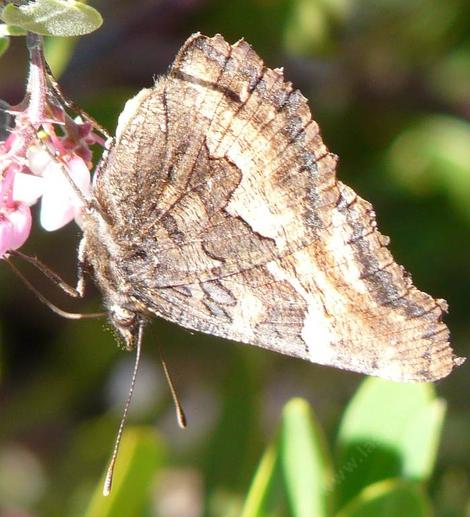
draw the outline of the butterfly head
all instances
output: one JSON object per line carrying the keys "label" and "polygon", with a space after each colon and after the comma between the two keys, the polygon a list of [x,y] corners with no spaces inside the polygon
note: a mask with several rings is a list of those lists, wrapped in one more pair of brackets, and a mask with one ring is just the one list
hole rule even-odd
{"label": "butterfly head", "polygon": [[110,320],[113,325],[118,331],[125,343],[125,347],[127,350],[131,350],[135,347],[139,326],[141,325],[142,319],[138,313],[127,309],[121,306],[114,305],[109,310],[109,314]]}

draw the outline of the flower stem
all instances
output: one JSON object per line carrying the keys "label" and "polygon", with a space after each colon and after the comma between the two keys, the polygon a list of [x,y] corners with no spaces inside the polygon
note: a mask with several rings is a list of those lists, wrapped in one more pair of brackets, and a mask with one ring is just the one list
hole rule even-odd
{"label": "flower stem", "polygon": [[40,35],[28,32],[26,36],[27,47],[30,55],[30,68],[27,86],[27,92],[29,96],[29,101],[27,110],[29,120],[32,126],[36,128],[43,122],[46,108],[48,87],[43,45],[43,39]]}

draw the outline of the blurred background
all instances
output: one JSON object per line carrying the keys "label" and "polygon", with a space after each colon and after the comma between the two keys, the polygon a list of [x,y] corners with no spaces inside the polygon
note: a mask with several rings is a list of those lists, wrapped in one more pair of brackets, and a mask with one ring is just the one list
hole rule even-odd
{"label": "blurred background", "polygon": [[[337,176],[374,205],[381,232],[392,237],[390,248],[398,262],[404,265],[419,288],[449,302],[448,322],[455,351],[462,356],[469,354],[470,242],[470,3],[466,0],[240,0],[232,3],[215,0],[141,0],[115,2],[102,0],[90,3],[102,13],[105,24],[96,32],[78,40],[57,38],[47,43],[47,55],[65,93],[112,132],[125,101],[167,69],[180,46],[192,32],[221,33],[231,43],[244,36],[270,67],[284,66],[286,75],[306,96],[328,147],[341,157]],[[153,426],[160,434],[167,458],[156,487],[155,505],[163,516],[236,515],[262,452],[275,431],[282,406],[292,396],[303,396],[311,403],[332,444],[345,405],[363,377],[190,332],[156,319],[145,336],[144,355],[129,424]],[[3,266],[0,270],[0,516],[82,515],[108,460],[130,379],[133,356],[119,349],[104,322],[68,322],[51,313]],[[439,396],[447,401],[447,413],[436,471],[429,489],[436,515],[448,517],[470,515],[468,504],[470,481],[470,378],[466,364],[436,386]],[[72,224],[49,235],[37,226],[23,250],[40,258],[73,284],[79,229]],[[27,66],[24,38],[13,38],[9,51],[0,60],[0,98],[16,105],[23,97]],[[40,291],[63,308],[80,311],[100,310],[100,297],[89,288],[87,300],[71,302],[33,270],[23,267]],[[164,350],[189,419],[189,430],[179,430],[154,343],[159,342]],[[182,513],[172,513],[171,498],[176,496],[187,505]]]}

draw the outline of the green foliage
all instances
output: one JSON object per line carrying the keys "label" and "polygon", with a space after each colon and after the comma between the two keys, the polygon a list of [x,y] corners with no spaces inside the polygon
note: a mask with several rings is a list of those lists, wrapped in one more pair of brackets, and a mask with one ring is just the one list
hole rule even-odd
{"label": "green foliage", "polygon": [[8,49],[9,45],[9,36],[23,36],[27,33],[25,30],[19,27],[13,26],[15,25],[0,24],[0,56]]}
{"label": "green foliage", "polygon": [[74,36],[81,36],[97,30],[102,24],[103,20],[100,14],[97,10],[78,1],[72,0],[37,0],[23,5],[17,6],[11,3],[0,9],[0,19],[6,23],[0,24],[0,56],[5,53],[9,46],[9,36],[24,36],[28,31],[47,36],[54,36],[69,37],[65,40],[52,38],[47,42],[46,54],[48,62],[56,77],[59,77],[69,60],[75,45]]}
{"label": "green foliage", "polygon": [[71,38],[47,38],[45,42],[45,57],[56,79],[60,78],[64,70],[69,62],[75,47],[78,41],[78,38],[69,37]]}
{"label": "green foliage", "polygon": [[[434,466],[445,410],[444,401],[435,398],[433,387],[427,384],[399,384],[371,378],[364,382],[347,408],[340,426],[337,439],[337,471],[338,495],[341,502],[348,501],[362,489],[375,482],[396,477],[423,482],[428,480]],[[345,475],[349,482],[341,482]],[[354,476],[347,475],[354,469]]]}
{"label": "green foliage", "polygon": [[284,45],[287,50],[293,54],[309,56],[322,54],[326,54],[332,51],[335,45],[334,40],[334,34],[338,24],[346,18],[351,7],[346,0],[322,0],[318,1],[304,0],[299,0],[292,3],[284,26],[283,35]]}
{"label": "green foliage", "polygon": [[[207,449],[204,468],[207,488],[209,493],[221,486],[242,489],[251,475],[249,457],[255,445],[253,441],[257,424],[256,399],[255,401],[256,386],[245,358],[237,356],[226,375],[222,395],[223,404],[219,420],[212,433]],[[231,467],[235,464],[239,465],[236,470]],[[244,403],[240,404],[241,399]]]}
{"label": "green foliage", "polygon": [[7,37],[0,37],[0,56],[5,53],[9,46],[9,38]]}
{"label": "green foliage", "polygon": [[423,491],[423,483],[429,479],[434,462],[444,414],[443,402],[435,398],[431,385],[402,385],[371,378],[366,380],[348,405],[340,428],[336,447],[337,465],[333,475],[323,433],[305,401],[293,400],[285,407],[279,435],[267,451],[261,462],[247,498],[244,517],[280,515],[310,516],[333,515],[332,504],[339,510],[338,517],[370,515],[397,515],[396,508],[410,509],[404,515],[416,516],[428,515],[429,502]]}
{"label": "green foliage", "polygon": [[99,28],[102,24],[102,17],[95,9],[80,2],[73,0],[38,0],[19,6],[12,4],[6,5],[1,13],[1,19],[7,24],[17,26],[27,31],[43,35],[67,37],[87,34]]}
{"label": "green foliage", "polygon": [[133,428],[124,433],[119,454],[119,460],[116,466],[112,492],[107,498],[102,495],[104,478],[97,487],[95,493],[86,513],[86,517],[132,517],[140,514],[148,502],[150,489],[156,472],[162,464],[164,455],[162,443],[153,430],[146,428]]}
{"label": "green foliage", "polygon": [[424,493],[423,487],[415,483],[403,480],[392,479],[369,485],[363,490],[344,508],[337,515],[337,517],[370,517],[374,516],[387,517],[407,516],[412,517],[429,517],[432,513],[428,499]]}
{"label": "green foliage", "polygon": [[0,24],[0,37],[17,36],[22,36],[26,35],[26,31],[22,28],[14,25]]}
{"label": "green foliage", "polygon": [[242,515],[246,517],[265,517],[277,515],[281,512],[302,517],[316,516],[321,517],[330,515],[332,472],[331,462],[323,433],[307,402],[301,399],[294,399],[285,406],[278,435],[264,455],[249,491]]}
{"label": "green foliage", "polygon": [[[325,435],[309,404],[304,399],[293,399],[285,405],[277,434],[264,453],[248,491],[241,513],[242,517],[281,517],[285,516],[308,517],[358,517],[376,515],[393,517],[399,514],[414,517],[429,516],[431,504],[425,490],[425,485],[432,473],[444,415],[443,401],[436,399],[431,385],[409,384],[405,385],[369,378],[361,386],[347,407],[339,430],[335,453],[338,458],[334,469]],[[101,495],[102,483],[98,485],[87,515],[104,517],[136,515],[137,508],[143,508],[148,497],[148,487],[156,473],[162,468],[162,447],[150,431],[129,430],[125,435],[118,463],[119,467],[111,496],[107,499]],[[231,468],[237,470],[244,460],[232,457]],[[214,481],[207,487],[209,496],[217,485]]]}
{"label": "green foliage", "polygon": [[447,192],[450,198],[462,214],[470,220],[470,205],[468,201],[468,194],[470,190],[470,176],[469,172],[470,156],[470,124],[455,117],[437,115],[425,116],[407,127],[402,133],[397,136],[386,157],[388,166],[393,176],[405,188],[422,195],[434,190]]}

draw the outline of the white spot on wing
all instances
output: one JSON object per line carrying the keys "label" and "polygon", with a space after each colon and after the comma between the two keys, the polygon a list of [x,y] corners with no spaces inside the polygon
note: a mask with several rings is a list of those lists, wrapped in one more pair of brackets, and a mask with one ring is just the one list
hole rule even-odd
{"label": "white spot on wing", "polygon": [[309,360],[322,364],[331,364],[335,354],[331,344],[337,340],[321,302],[314,294],[308,293],[295,276],[284,269],[277,262],[273,261],[267,264],[267,269],[277,281],[287,281],[304,300],[307,304],[307,310],[301,334],[302,338],[309,348]]}
{"label": "white spot on wing", "polygon": [[340,265],[342,277],[348,283],[356,290],[363,293],[367,292],[366,286],[364,282],[360,281],[361,273],[358,264],[357,259],[354,255],[352,247],[345,242],[345,229],[347,225],[346,217],[337,210],[332,211],[332,223],[329,237],[327,241],[327,248],[330,252],[336,264]]}

